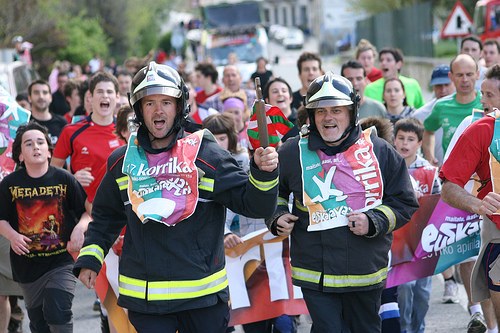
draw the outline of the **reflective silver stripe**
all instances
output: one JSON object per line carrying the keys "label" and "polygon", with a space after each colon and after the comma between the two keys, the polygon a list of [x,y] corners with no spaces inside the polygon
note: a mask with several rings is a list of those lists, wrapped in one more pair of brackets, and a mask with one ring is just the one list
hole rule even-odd
{"label": "reflective silver stripe", "polygon": [[213,202],[213,200],[201,198],[198,198],[199,203],[200,202],[203,202],[208,203],[209,202]]}
{"label": "reflective silver stripe", "polygon": [[118,185],[120,190],[123,190],[128,188],[128,183],[129,179],[128,176],[123,176],[125,177],[121,177],[117,179],[116,180],[116,181]]}
{"label": "reflective silver stripe", "polygon": [[119,280],[119,290],[120,294],[135,298],[146,299],[149,301],[182,299],[189,299],[216,293],[222,290],[228,286],[228,282],[225,268],[217,272],[204,278],[197,280],[169,281],[157,281],[149,282],[120,275]]}
{"label": "reflective silver stripe", "polygon": [[206,191],[213,192],[214,190],[214,179],[206,178],[207,177],[202,177],[200,180],[198,187],[198,188]]}
{"label": "reflective silver stripe", "polygon": [[389,224],[387,233],[389,233],[393,231],[396,225],[396,217],[394,213],[391,208],[385,205],[381,205],[375,208],[375,209],[380,211],[385,215],[388,220]]}
{"label": "reflective silver stripe", "polygon": [[147,282],[145,281],[127,277],[119,274],[119,294],[136,298],[145,299],[146,295],[146,290]]}
{"label": "reflective silver stripe", "polygon": [[296,267],[292,267],[292,278],[303,281],[319,284],[321,273],[319,272],[305,269]]}
{"label": "reflective silver stripe", "polygon": [[249,180],[253,186],[260,190],[265,192],[270,190],[277,186],[279,182],[279,178],[278,177],[273,180],[269,181],[260,181],[254,178],[252,174],[250,174],[249,179]]}
{"label": "reflective silver stripe", "polygon": [[79,253],[78,258],[85,256],[92,256],[96,258],[102,265],[102,263],[104,259],[104,251],[98,245],[92,244],[82,248]]}
{"label": "reflective silver stripe", "polygon": [[374,285],[386,280],[388,268],[386,267],[376,272],[371,274],[363,275],[324,275],[324,279],[323,284],[326,287],[358,287]]}
{"label": "reflective silver stripe", "polygon": [[[388,268],[386,267],[374,273],[365,275],[324,275],[323,284],[326,287],[332,287],[336,288],[345,287],[358,287],[374,285],[386,280]],[[294,267],[292,267],[292,277],[297,280],[319,284],[321,276],[321,272]]]}
{"label": "reflective silver stripe", "polygon": [[280,206],[288,206],[288,200],[284,198],[280,197],[278,197],[277,201],[277,205]]}
{"label": "reflective silver stripe", "polygon": [[148,285],[148,300],[163,300],[186,299],[194,298],[207,295],[212,294],[224,289],[228,284],[227,277],[225,274],[214,280],[207,282],[199,283],[206,279],[198,281],[179,281],[157,282],[150,282]]}

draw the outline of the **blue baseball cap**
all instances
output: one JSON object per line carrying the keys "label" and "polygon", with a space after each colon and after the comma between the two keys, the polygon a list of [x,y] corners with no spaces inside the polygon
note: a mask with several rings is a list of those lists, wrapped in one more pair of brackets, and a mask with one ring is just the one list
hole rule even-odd
{"label": "blue baseball cap", "polygon": [[447,65],[437,65],[433,70],[430,83],[431,86],[442,84],[448,84],[451,82],[449,78],[448,74],[450,71],[450,67]]}

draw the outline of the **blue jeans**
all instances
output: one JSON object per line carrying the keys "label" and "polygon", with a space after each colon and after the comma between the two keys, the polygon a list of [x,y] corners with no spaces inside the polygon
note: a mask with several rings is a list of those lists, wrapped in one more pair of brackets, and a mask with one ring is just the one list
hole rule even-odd
{"label": "blue jeans", "polygon": [[401,328],[402,332],[411,333],[423,333],[425,329],[425,323],[424,319],[429,308],[429,302],[432,285],[432,277],[426,277],[403,284],[398,287],[398,302],[400,310],[400,314]]}

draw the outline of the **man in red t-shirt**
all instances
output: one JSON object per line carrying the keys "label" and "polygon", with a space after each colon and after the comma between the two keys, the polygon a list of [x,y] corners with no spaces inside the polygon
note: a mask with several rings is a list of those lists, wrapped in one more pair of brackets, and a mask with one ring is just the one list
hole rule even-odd
{"label": "man in red t-shirt", "polygon": [[62,167],[67,158],[71,157],[70,163],[71,171],[75,177],[83,186],[89,200],[91,203],[105,171],[102,167],[113,150],[125,143],[115,136],[114,112],[118,98],[118,81],[113,75],[103,72],[98,72],[90,80],[92,114],[80,122],[65,126],[54,149],[51,165]]}
{"label": "man in red t-shirt", "polygon": [[216,84],[218,78],[218,74],[217,70],[213,64],[209,63],[200,63],[195,67],[195,71],[197,82],[201,90],[197,92],[196,99],[196,103],[199,105],[203,104],[207,98],[218,93],[222,91],[222,88]]}
{"label": "man in red t-shirt", "polygon": [[[500,254],[500,215],[495,214],[500,208],[500,194],[493,191],[490,166],[490,148],[495,128],[496,116],[486,116],[468,127],[457,142],[450,155],[443,165],[439,175],[444,181],[442,192],[442,199],[452,206],[460,209],[482,215],[484,219],[481,234],[481,251],[474,267],[471,280],[471,301],[478,302],[490,298],[493,304],[497,320],[500,316],[500,261],[496,261]],[[481,85],[482,95],[481,102],[485,110],[490,111],[494,108],[500,108],[500,66],[495,64],[486,74],[486,78]],[[464,187],[475,172],[479,178],[480,186],[476,194],[469,193]],[[494,323],[488,323],[488,329],[496,328]],[[491,163],[499,163],[492,158]]]}

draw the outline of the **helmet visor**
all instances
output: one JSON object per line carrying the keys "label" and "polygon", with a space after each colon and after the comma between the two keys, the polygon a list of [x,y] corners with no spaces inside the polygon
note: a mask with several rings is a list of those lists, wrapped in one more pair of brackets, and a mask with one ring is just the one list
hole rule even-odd
{"label": "helmet visor", "polygon": [[182,94],[181,90],[177,88],[172,87],[158,86],[149,86],[133,94],[130,98],[130,103],[133,105],[138,101],[144,97],[146,96],[155,95],[165,95],[170,96],[176,98],[180,98]]}
{"label": "helmet visor", "polygon": [[340,99],[334,99],[330,97],[328,97],[328,98],[320,100],[312,101],[306,105],[306,109],[320,108],[351,105],[354,103],[350,100]]}

